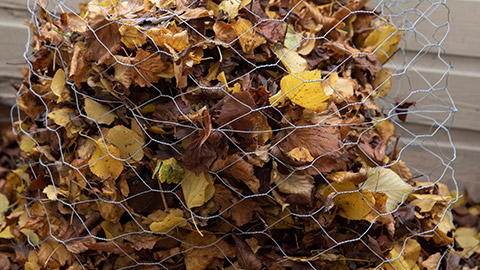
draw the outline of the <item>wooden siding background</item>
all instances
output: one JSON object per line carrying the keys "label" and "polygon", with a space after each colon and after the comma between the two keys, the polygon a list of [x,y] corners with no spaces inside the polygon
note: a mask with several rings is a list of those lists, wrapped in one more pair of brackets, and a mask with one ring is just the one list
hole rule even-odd
{"label": "wooden siding background", "polygon": [[[407,123],[401,124],[405,129],[397,129],[404,143],[411,142],[412,134],[435,134],[431,137],[412,142],[421,144],[407,146],[402,154],[402,159],[421,171],[428,174],[435,180],[443,174],[442,182],[453,186],[452,171],[441,164],[447,162],[456,154],[456,159],[454,165],[456,178],[461,191],[466,187],[474,198],[480,200],[480,120],[480,31],[477,27],[480,23],[480,0],[457,0],[447,2],[450,11],[441,6],[435,9],[429,9],[429,1],[418,1],[427,3],[416,8],[430,18],[418,24],[416,31],[431,36],[435,29],[432,23],[439,25],[446,21],[448,14],[450,19],[450,28],[448,36],[443,45],[446,52],[445,56],[450,61],[454,68],[450,71],[448,79],[448,88],[458,110],[453,121],[448,120],[445,125],[451,128],[451,137],[456,148],[456,153],[452,149],[449,135],[443,130],[436,130],[431,121],[421,117],[409,116]],[[1,36],[0,51],[0,103],[8,105],[0,105],[0,121],[9,121],[9,105],[14,102],[14,91],[11,85],[21,79],[21,70],[24,64],[23,55],[27,38],[27,29],[25,25],[25,19],[29,14],[27,10],[27,0],[0,0],[0,32]],[[447,67],[437,56],[439,50],[430,49],[415,65],[416,72],[408,72],[411,85],[416,89],[421,89],[426,82],[423,78],[431,82],[439,81],[439,85],[446,85],[447,79],[441,79]],[[422,36],[412,38],[408,45],[407,59],[411,59],[422,47]],[[70,7],[76,7],[80,0],[66,0]],[[435,36],[443,35],[447,29],[442,27]],[[442,121],[448,119],[448,115],[440,115],[437,120]],[[444,95],[440,98],[447,100]]]}

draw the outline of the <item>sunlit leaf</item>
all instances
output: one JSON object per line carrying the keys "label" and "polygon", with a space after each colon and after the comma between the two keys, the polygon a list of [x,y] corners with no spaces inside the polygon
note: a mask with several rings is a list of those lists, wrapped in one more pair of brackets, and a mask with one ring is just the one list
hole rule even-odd
{"label": "sunlit leaf", "polygon": [[286,98],[288,98],[294,103],[305,108],[315,111],[322,111],[326,109],[327,105],[327,100],[329,99],[329,95],[325,94],[322,86],[321,77],[321,70],[313,70],[311,71],[305,71],[301,73],[284,76],[280,82],[280,86],[281,90],[275,95],[269,98],[271,104],[275,106],[284,103]]}

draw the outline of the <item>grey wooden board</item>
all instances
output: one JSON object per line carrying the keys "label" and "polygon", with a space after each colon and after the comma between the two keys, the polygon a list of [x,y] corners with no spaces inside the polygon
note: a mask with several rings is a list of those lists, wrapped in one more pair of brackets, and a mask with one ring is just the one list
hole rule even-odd
{"label": "grey wooden board", "polygon": [[[434,133],[435,129],[431,129],[425,125],[408,123],[403,123],[402,126],[406,128],[408,132],[400,128],[395,129],[401,137],[403,142],[411,142],[413,138],[409,133],[419,134],[435,134],[429,138],[417,138],[415,142],[424,146],[410,145],[405,148],[401,155],[401,159],[405,161],[415,175],[413,168],[430,176],[432,181],[438,180],[453,189],[457,184],[461,193],[464,189],[468,189],[470,194],[478,201],[480,201],[480,169],[478,162],[480,155],[480,132],[461,129],[451,129],[449,137],[447,132],[440,130]],[[455,161],[451,164],[455,169],[454,178],[451,170],[445,166],[454,157],[456,157]],[[453,140],[457,152],[454,152],[449,138]],[[427,181],[426,177],[418,179],[423,181]]]}

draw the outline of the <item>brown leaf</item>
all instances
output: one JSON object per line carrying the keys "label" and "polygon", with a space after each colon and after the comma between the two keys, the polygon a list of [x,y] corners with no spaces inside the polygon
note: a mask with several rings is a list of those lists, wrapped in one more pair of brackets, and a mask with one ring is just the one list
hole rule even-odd
{"label": "brown leaf", "polygon": [[260,186],[260,182],[258,178],[254,174],[254,169],[253,165],[249,163],[242,158],[237,154],[232,155],[228,155],[226,159],[217,159],[211,167],[211,171],[217,171],[221,170],[220,174],[221,173],[225,174],[230,177],[240,181],[247,185],[254,194],[258,193]]}
{"label": "brown leaf", "polygon": [[[231,24],[226,23],[222,21],[218,21],[214,24],[213,29],[215,33],[215,40],[221,42],[225,42],[223,43],[229,44],[234,40],[238,37],[237,36]],[[229,47],[228,45],[224,45],[225,47]]]}
{"label": "brown leaf", "polygon": [[[337,127],[316,127],[296,128],[292,133],[291,129],[279,131],[272,141],[276,142],[280,141],[279,144],[272,149],[271,153],[278,158],[283,161],[294,166],[303,166],[309,164],[307,161],[298,161],[289,153],[299,146],[300,141],[303,148],[307,149],[315,160],[312,167],[308,167],[305,171],[309,174],[317,175],[321,173],[325,173],[344,168],[346,159],[346,151],[342,148],[342,144],[339,140],[341,135]],[[304,119],[293,123],[298,127],[309,125]]]}
{"label": "brown leaf", "polygon": [[266,37],[272,40],[277,41],[283,40],[283,39],[285,35],[285,31],[281,22],[275,21],[262,21],[257,27]]}
{"label": "brown leaf", "polygon": [[100,65],[113,58],[113,57],[121,48],[121,37],[119,31],[119,27],[117,23],[113,22],[101,17],[99,17],[89,24],[93,30],[88,29],[86,36],[86,46],[85,56],[87,60],[95,61],[96,63]]}
{"label": "brown leaf", "polygon": [[160,74],[168,67],[165,62],[159,54],[152,54],[141,49],[137,49],[135,58],[133,61],[134,66],[133,77],[134,82],[138,85],[142,87],[150,87],[153,83],[157,83],[160,79],[159,73]]}
{"label": "brown leaf", "polygon": [[242,239],[234,235],[233,236],[233,237],[235,241],[235,247],[237,255],[237,258],[240,265],[243,269],[252,270],[261,270],[263,265],[261,260],[251,249]]}
{"label": "brown leaf", "polygon": [[245,140],[245,143],[249,144],[252,139],[256,140],[260,143],[263,144],[269,140],[271,136],[271,129],[264,115],[257,111],[252,111],[258,107],[249,92],[238,92],[230,96],[226,96],[223,101],[223,105],[220,110],[220,114],[213,120],[220,126],[228,126],[235,131],[256,131],[255,133],[245,132],[239,132],[234,134]]}
{"label": "brown leaf", "polygon": [[252,199],[247,199],[235,204],[231,209],[231,216],[236,226],[242,226],[253,221],[253,219],[256,215],[255,212],[264,214],[263,213],[262,208]]}
{"label": "brown leaf", "polygon": [[416,103],[415,101],[411,101],[403,100],[399,98],[398,98],[394,101],[396,102],[395,107],[395,112],[396,112],[399,119],[403,122],[405,122],[408,114],[408,108],[413,105],[413,107]]}
{"label": "brown leaf", "polygon": [[224,254],[228,257],[232,257],[235,253],[234,249],[227,242],[220,240],[213,234],[204,232],[203,238],[198,232],[194,231],[184,236],[184,242],[181,246],[185,253],[185,265],[187,270],[200,270],[209,269],[210,264],[211,265],[215,258],[224,258]]}

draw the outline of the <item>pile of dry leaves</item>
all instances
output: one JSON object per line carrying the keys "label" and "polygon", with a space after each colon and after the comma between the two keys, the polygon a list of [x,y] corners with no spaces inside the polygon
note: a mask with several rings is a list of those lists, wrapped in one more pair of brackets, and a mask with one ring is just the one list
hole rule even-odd
{"label": "pile of dry leaves", "polygon": [[[400,159],[391,115],[382,115],[374,100],[386,96],[391,88],[390,70],[381,67],[394,55],[402,33],[367,7],[365,0],[327,1],[246,0],[140,1],[103,0],[81,5],[79,13],[50,14],[39,0],[36,15],[29,25],[33,35],[31,61],[23,73],[24,82],[17,86],[19,115],[15,128],[22,135],[18,138],[23,162],[2,180],[0,203],[0,239],[9,246],[0,263],[19,264],[28,269],[107,269],[138,266],[144,269],[366,269],[380,266],[384,269],[432,269],[449,258],[453,228],[449,207],[456,197],[441,183],[416,182],[406,163]],[[405,120],[411,102],[399,100],[395,117]]]}

